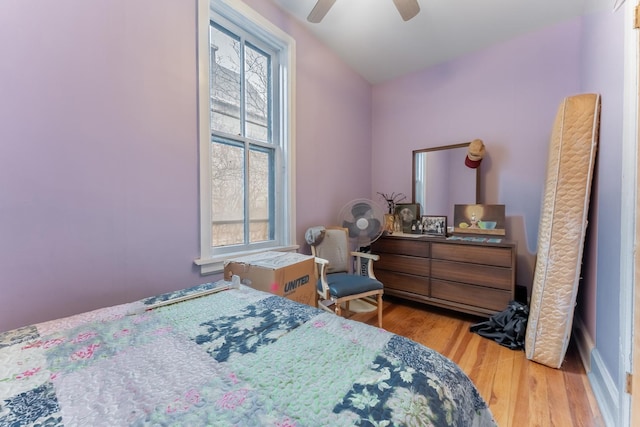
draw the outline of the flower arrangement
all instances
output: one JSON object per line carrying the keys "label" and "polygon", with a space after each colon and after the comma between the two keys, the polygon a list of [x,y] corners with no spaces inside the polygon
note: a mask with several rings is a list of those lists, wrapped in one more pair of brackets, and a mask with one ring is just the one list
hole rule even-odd
{"label": "flower arrangement", "polygon": [[405,199],[406,199],[406,195],[402,193],[398,193],[392,192],[394,193],[388,194],[378,192],[377,194],[381,195],[386,202],[388,207],[388,214],[394,214],[395,210],[396,204]]}

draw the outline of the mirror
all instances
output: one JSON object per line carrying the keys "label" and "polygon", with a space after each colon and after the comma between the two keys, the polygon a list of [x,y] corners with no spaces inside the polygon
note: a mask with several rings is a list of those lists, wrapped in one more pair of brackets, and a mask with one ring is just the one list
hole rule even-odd
{"label": "mirror", "polygon": [[430,215],[447,216],[447,225],[453,225],[454,204],[480,204],[480,166],[474,169],[466,166],[465,160],[470,142],[458,144],[417,150],[413,150],[413,202],[420,205],[421,215]]}

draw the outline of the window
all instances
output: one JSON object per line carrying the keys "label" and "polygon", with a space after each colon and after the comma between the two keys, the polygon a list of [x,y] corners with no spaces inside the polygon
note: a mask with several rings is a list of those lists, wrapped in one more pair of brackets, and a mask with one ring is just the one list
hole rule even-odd
{"label": "window", "polygon": [[221,271],[225,259],[243,254],[267,250],[295,250],[293,175],[294,177],[292,120],[294,42],[290,37],[240,2],[223,2],[215,0],[199,0],[199,97],[201,256],[195,263],[200,265],[203,274]]}

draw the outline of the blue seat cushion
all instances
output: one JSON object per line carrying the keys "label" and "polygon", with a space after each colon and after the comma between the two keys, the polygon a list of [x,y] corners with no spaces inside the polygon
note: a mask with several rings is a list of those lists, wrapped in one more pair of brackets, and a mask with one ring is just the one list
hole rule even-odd
{"label": "blue seat cushion", "polygon": [[[331,296],[338,298],[370,291],[383,289],[383,284],[377,280],[368,277],[355,274],[341,273],[334,273],[326,275],[329,286]],[[318,280],[317,286],[318,290],[322,291],[322,285],[321,280]]]}

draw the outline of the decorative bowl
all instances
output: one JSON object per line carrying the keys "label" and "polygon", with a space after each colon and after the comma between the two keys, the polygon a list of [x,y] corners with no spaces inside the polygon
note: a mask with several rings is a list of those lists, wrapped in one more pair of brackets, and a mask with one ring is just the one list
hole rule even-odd
{"label": "decorative bowl", "polygon": [[478,225],[481,229],[485,229],[490,230],[495,229],[497,222],[495,221],[480,221],[479,220]]}

